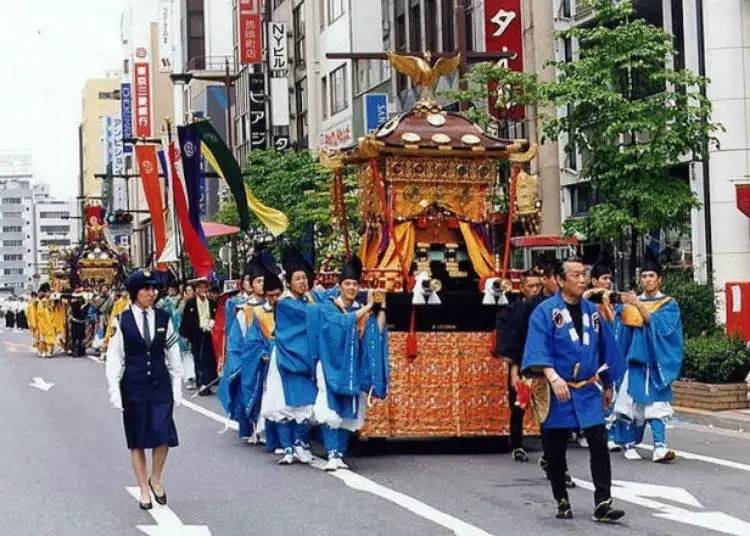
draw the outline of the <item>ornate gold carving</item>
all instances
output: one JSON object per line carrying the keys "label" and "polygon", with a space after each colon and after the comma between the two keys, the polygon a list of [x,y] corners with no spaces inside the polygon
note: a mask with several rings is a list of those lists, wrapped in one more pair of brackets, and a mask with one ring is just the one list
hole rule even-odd
{"label": "ornate gold carving", "polygon": [[403,56],[389,51],[388,59],[395,70],[409,77],[415,86],[420,86],[420,104],[431,106],[436,103],[435,90],[440,77],[452,74],[460,64],[460,54],[450,58],[440,58],[431,66],[431,55],[428,51],[424,53],[424,58],[413,56]]}

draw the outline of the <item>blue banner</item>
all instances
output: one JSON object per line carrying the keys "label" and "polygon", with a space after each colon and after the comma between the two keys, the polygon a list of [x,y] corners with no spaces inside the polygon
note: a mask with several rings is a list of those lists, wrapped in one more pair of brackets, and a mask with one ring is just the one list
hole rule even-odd
{"label": "blue banner", "polygon": [[202,172],[200,148],[201,140],[197,133],[191,129],[179,125],[177,128],[182,160],[188,205],[190,220],[191,223],[205,244],[206,240],[200,219],[201,209],[201,188]]}
{"label": "blue banner", "polygon": [[376,130],[388,120],[388,98],[386,94],[366,94],[364,97],[365,101],[364,106],[364,129],[366,134],[370,134]]}
{"label": "blue banner", "polygon": [[[122,138],[133,138],[132,119],[132,92],[130,83],[122,83],[120,96],[121,106],[122,132]],[[123,144],[124,152],[127,153],[132,153],[133,149],[131,144]]]}

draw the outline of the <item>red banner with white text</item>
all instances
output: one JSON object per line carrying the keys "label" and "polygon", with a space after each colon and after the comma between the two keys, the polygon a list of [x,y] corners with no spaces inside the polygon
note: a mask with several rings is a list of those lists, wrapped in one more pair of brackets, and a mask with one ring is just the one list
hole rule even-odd
{"label": "red banner with white text", "polygon": [[238,29],[239,55],[241,64],[258,64],[262,62],[262,37],[261,14],[261,0],[238,0]]}
{"label": "red banner with white text", "polygon": [[[521,17],[521,0],[484,0],[485,16],[485,43],[487,52],[510,52],[511,58],[499,60],[508,70],[522,72],[523,68],[523,31]],[[495,110],[495,98],[490,98],[490,110],[494,111],[496,116],[518,121],[524,118],[524,106],[517,106],[509,110]],[[496,88],[490,86],[491,90]]]}
{"label": "red banner with white text", "polygon": [[[164,208],[162,201],[162,193],[159,178],[159,170],[155,146],[147,144],[139,144],[134,147],[140,176],[142,183],[145,199],[150,213],[155,245],[155,259],[160,258],[166,243],[166,232]],[[161,263],[156,265],[159,271],[165,271],[169,268],[165,264]]]}

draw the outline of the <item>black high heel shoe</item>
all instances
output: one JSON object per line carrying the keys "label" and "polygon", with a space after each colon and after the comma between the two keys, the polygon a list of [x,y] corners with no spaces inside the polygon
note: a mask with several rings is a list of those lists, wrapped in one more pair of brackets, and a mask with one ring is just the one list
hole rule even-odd
{"label": "black high heel shoe", "polygon": [[152,492],[157,503],[161,505],[166,505],[167,503],[167,496],[165,490],[164,492],[161,496],[157,495],[155,491],[153,486],[152,486],[150,478],[149,477],[148,482],[149,486]]}
{"label": "black high heel shoe", "polygon": [[152,502],[144,503],[139,501],[139,506],[141,510],[150,510],[154,507],[153,506]]}

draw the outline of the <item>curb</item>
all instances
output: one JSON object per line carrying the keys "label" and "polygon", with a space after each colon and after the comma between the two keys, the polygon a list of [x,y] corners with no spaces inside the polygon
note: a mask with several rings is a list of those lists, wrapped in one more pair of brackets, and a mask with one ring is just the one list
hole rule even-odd
{"label": "curb", "polygon": [[678,406],[674,406],[673,409],[677,418],[681,421],[735,431],[750,431],[750,414],[745,414],[734,411],[717,412],[683,407]]}

